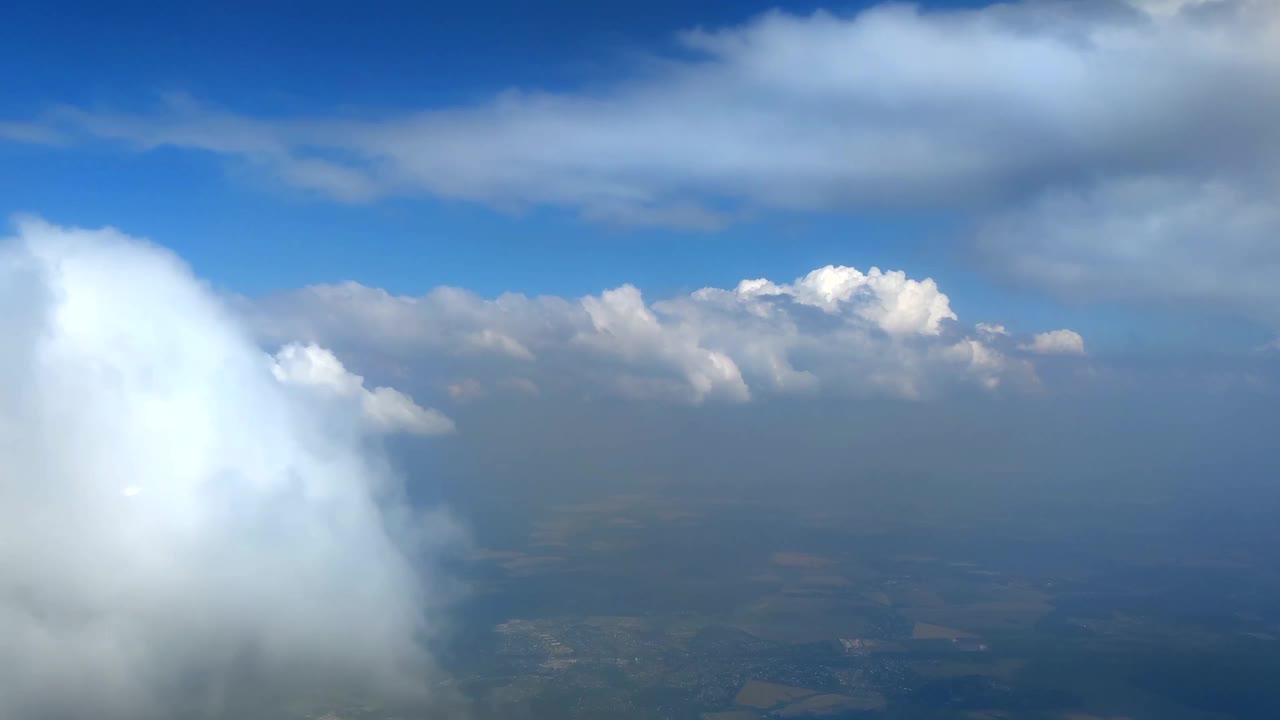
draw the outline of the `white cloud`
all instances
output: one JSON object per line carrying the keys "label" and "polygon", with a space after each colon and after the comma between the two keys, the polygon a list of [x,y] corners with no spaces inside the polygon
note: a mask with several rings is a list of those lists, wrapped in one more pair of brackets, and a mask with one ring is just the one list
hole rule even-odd
{"label": "white cloud", "polygon": [[[418,523],[400,502],[399,482],[363,440],[364,426],[342,407],[277,382],[269,360],[233,315],[170,253],[112,230],[75,230],[23,219],[14,237],[0,242],[0,432],[0,664],[0,717],[94,717],[109,720],[155,720],[191,716],[246,717],[245,704],[315,696],[320,689],[424,697],[433,665],[415,639],[432,633],[441,595],[429,576],[434,543],[452,531],[437,519]],[[292,362],[289,370],[307,382],[346,393],[361,391],[361,382],[328,357],[311,353],[312,362]],[[375,391],[375,405],[392,415],[404,407]]]}
{"label": "white cloud", "polygon": [[505,334],[489,329],[484,329],[470,336],[469,340],[473,346],[480,349],[497,351],[518,359],[527,360],[533,360],[534,356],[531,351],[518,341]]}
{"label": "white cloud", "polygon": [[1068,329],[1060,329],[1034,335],[1030,342],[1019,346],[1020,348],[1031,352],[1043,354],[1081,354],[1085,352],[1084,341],[1081,335]]}
{"label": "white cloud", "polygon": [[1046,191],[1023,207],[990,216],[979,229],[978,247],[991,265],[1010,280],[1080,300],[1125,300],[1152,303],[1175,302],[1226,308],[1273,325],[1280,324],[1280,205],[1275,202],[1280,178],[1192,180],[1166,177],[1107,179],[1081,189]]}
{"label": "white cloud", "polygon": [[828,265],[813,271],[789,285],[776,285],[764,279],[742,281],[735,292],[742,297],[787,295],[804,304],[820,307],[830,313],[838,312],[844,306],[852,305],[859,316],[872,321],[887,333],[938,335],[943,321],[957,319],[950,308],[948,296],[940,292],[932,279],[916,280],[908,279],[903,271],[884,272],[875,267],[865,274],[853,267]]}
{"label": "white cloud", "polygon": [[338,396],[354,400],[358,409],[371,427],[383,432],[402,432],[427,435],[453,432],[455,428],[453,421],[437,410],[422,408],[409,397],[395,389],[386,387],[365,388],[363,377],[349,372],[331,351],[314,344],[291,343],[281,348],[274,357],[271,370],[277,380],[286,384],[310,387]]}
{"label": "white cloud", "polygon": [[[714,228],[759,208],[836,209],[922,208],[976,214],[990,267],[1026,283],[1086,298],[1163,299],[1279,307],[1273,241],[1280,229],[1272,200],[1280,183],[1280,4],[1270,0],[1140,0],[1105,2],[1025,0],[969,9],[928,11],[908,4],[885,4],[851,15],[772,12],[735,26],[679,33],[680,56],[656,59],[589,91],[553,93],[514,89],[482,103],[358,120],[318,117],[255,119],[172,96],[160,112],[139,114],[61,108],[44,119],[52,131],[122,141],[138,148],[178,147],[218,153],[273,172],[288,183],[348,201],[417,194],[466,199],[503,208],[548,204],[577,209],[586,217],[614,222]],[[902,316],[903,328],[918,328],[919,318]],[[494,350],[521,353],[497,339]],[[884,308],[887,325],[899,317]]]}
{"label": "white cloud", "polygon": [[378,387],[362,396],[362,409],[365,416],[375,427],[387,432],[403,431],[418,434],[437,434],[454,432],[455,428],[453,421],[435,409],[425,409],[414,403],[412,399],[396,390],[388,387]]}
{"label": "white cloud", "polygon": [[[639,290],[631,286],[624,286],[603,292],[600,296],[583,298],[581,302],[591,324],[591,331],[577,334],[575,341],[603,352],[618,354],[640,365],[650,363],[670,368],[683,376],[692,392],[694,402],[700,402],[714,394],[741,401],[749,399],[750,394],[737,366],[731,358],[721,352],[702,347],[696,334],[679,327],[664,326],[644,302]],[[655,385],[628,374],[622,378],[625,387],[634,392],[647,395]]]}
{"label": "white cloud", "polygon": [[[177,146],[245,157],[280,169],[286,180],[352,198],[371,193],[419,192],[496,203],[552,203],[581,208],[588,214],[639,223],[650,217],[675,224],[714,225],[714,210],[690,204],[690,195],[742,198],[754,204],[792,208],[839,207],[908,201],[950,205],[963,198],[989,198],[1074,175],[1079,167],[1106,167],[1115,174],[1144,174],[1230,161],[1239,148],[1265,147],[1277,137],[1270,119],[1280,105],[1280,11],[1267,0],[1229,0],[1213,3],[1005,3],[979,9],[926,11],[904,4],[879,5],[855,15],[769,13],[741,25],[679,34],[687,57],[666,59],[594,93],[507,92],[479,106],[446,108],[372,121],[309,119],[262,121],[208,109],[184,97],[170,98],[168,113],[151,117],[62,109],[61,122],[147,148]],[[334,181],[339,169],[364,179]]]}
{"label": "white cloud", "polygon": [[965,363],[969,372],[976,376],[983,387],[993,389],[998,387],[1011,362],[1001,353],[977,339],[967,338],[956,343],[942,348],[940,353],[954,361]]}
{"label": "white cloud", "polygon": [[[638,288],[625,286],[575,300],[507,294],[491,300],[454,288],[436,289],[420,297],[399,297],[361,286],[313,287],[247,302],[245,309],[269,341],[296,336],[370,355],[386,355],[438,381],[457,400],[494,397],[493,389],[507,386],[530,394],[614,392],[633,397],[661,398],[694,403],[718,401],[743,402],[763,395],[821,393],[924,397],[958,384],[1035,386],[1033,365],[1007,356],[1014,339],[978,330],[972,338],[963,334],[947,297],[931,279],[911,279],[903,272],[827,266],[785,284],[764,279],[744,280],[733,289],[709,288],[648,303]],[[528,350],[528,357],[485,342],[486,356],[478,359],[475,338],[502,336]]]}
{"label": "white cloud", "polygon": [[276,354],[271,369],[276,379],[282,383],[315,387],[342,396],[356,396],[365,391],[362,377],[350,373],[330,351],[313,344],[305,345],[292,344],[282,347]]}

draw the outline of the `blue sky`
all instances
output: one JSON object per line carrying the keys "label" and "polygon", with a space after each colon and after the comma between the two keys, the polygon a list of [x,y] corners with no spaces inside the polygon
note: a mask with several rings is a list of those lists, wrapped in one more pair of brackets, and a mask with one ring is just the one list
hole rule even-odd
{"label": "blue sky", "polygon": [[[462,286],[488,296],[506,291],[577,296],[632,282],[653,298],[760,276],[784,282],[826,264],[905,269],[911,277],[934,277],[966,321],[998,321],[1023,332],[1068,325],[1093,338],[1097,350],[1186,345],[1192,337],[1250,348],[1273,331],[1271,324],[1200,299],[1170,305],[1160,293],[1129,296],[1124,277],[1108,281],[1115,287],[1054,288],[1004,272],[1001,259],[975,253],[964,239],[983,216],[1016,204],[1019,191],[999,190],[1000,198],[955,204],[946,198],[841,201],[796,209],[729,198],[742,215],[711,230],[672,224],[594,222],[576,202],[461,198],[435,193],[393,191],[348,203],[291,185],[230,153],[169,145],[143,152],[128,151],[112,138],[88,137],[53,146],[19,142],[0,143],[2,211],[34,213],[57,222],[87,226],[112,225],[176,249],[204,277],[224,290],[254,295],[311,284],[353,280],[397,293],[418,294],[438,285]],[[0,119],[43,126],[60,107],[86,113],[127,113],[141,122],[164,115],[172,94],[259,124],[303,118],[354,119],[374,124],[419,112],[481,107],[507,89],[581,97],[620,92],[652,72],[656,58],[679,63],[698,53],[677,40],[683,29],[743,29],[769,8],[802,19],[821,7],[850,22],[873,3],[848,4],[727,2],[658,2],[635,6],[561,2],[434,5],[383,3],[367,9],[344,3],[162,7],[146,2],[108,9],[88,3],[11,3],[0,26],[0,65],[13,68],[0,99]],[[925,3],[920,22],[983,11],[981,3]],[[1058,178],[1097,170],[1071,167],[1071,160],[1040,171]],[[342,160],[348,148],[316,149],[316,158]],[[946,134],[949,115],[941,109],[931,122]],[[1019,138],[1011,138],[1008,153],[1017,154]]]}
{"label": "blue sky", "polygon": [[[23,171],[0,179],[9,212],[30,211],[81,225],[115,224],[173,247],[214,282],[244,293],[350,278],[410,293],[439,284],[463,285],[479,291],[582,294],[628,281],[661,292],[734,282],[749,275],[790,278],[827,263],[900,267],[912,254],[902,243],[946,234],[948,219],[897,212],[865,217],[776,217],[709,233],[584,225],[569,213],[532,211],[509,213],[428,199],[344,208],[250,180],[237,183],[220,159],[165,151],[139,157],[91,150],[67,153],[13,144],[0,146],[0,158]],[[778,4],[756,2],[646,3],[642,8],[566,2],[542,4],[505,2],[474,5],[379,4],[375,11],[357,11],[348,3],[321,3],[314,7],[158,7],[145,2],[110,11],[87,4],[18,3],[19,19],[0,28],[0,65],[21,67],[0,98],[4,115],[22,117],[60,103],[114,107],[159,104],[162,93],[181,92],[256,114],[333,111],[357,113],[482,100],[509,87],[574,88],[606,81],[636,61],[630,56],[665,48],[679,29],[737,23]],[[799,2],[788,7],[808,13],[820,5]],[[495,252],[510,260],[494,267]],[[252,252],[260,262],[243,261]]]}
{"label": "blue sky", "polygon": [[[630,53],[646,53],[670,44],[673,32],[689,27],[731,25],[776,7],[804,14],[822,8],[849,13],[874,3],[765,2],[760,0],[709,0],[694,3],[660,0],[635,5],[555,0],[534,4],[510,1],[470,3],[380,2],[368,7],[342,2],[290,3],[121,3],[108,7],[89,2],[7,2],[7,21],[0,31],[4,66],[25,68],[7,82],[3,107],[24,110],[33,102],[111,103],[147,101],[154,92],[180,90],[255,112],[280,112],[344,106],[350,110],[408,107],[481,98],[510,86],[572,87],[609,78]],[[967,7],[986,3],[940,0],[924,4],[930,7]]]}

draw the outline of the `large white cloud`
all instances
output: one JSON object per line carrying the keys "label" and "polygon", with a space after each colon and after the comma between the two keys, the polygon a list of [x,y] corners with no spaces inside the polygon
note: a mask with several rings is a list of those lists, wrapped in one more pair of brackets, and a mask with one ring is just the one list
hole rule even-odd
{"label": "large white cloud", "polygon": [[[1018,386],[1035,386],[1034,365],[1020,347],[1035,340],[991,332],[989,324],[965,332],[945,295],[932,279],[910,279],[903,271],[826,266],[786,284],[761,278],[741,281],[734,289],[708,288],[651,302],[630,285],[577,299],[508,294],[489,300],[455,288],[439,288],[419,297],[399,297],[361,285],[317,286],[242,302],[242,308],[269,343],[295,336],[383,358],[385,367],[411,366],[421,380],[432,378],[456,400],[501,392],[613,392],[637,398],[662,398],[698,403],[713,401],[740,402],[775,394],[822,393],[919,397],[968,383],[994,389],[1007,380]],[[502,337],[504,342],[475,343],[476,337]]]}
{"label": "large white cloud", "polygon": [[[581,304],[591,322],[590,330],[577,335],[575,340],[606,353],[615,353],[642,367],[651,363],[660,367],[669,367],[682,374],[693,394],[693,399],[698,403],[717,390],[736,400],[749,399],[749,391],[735,362],[723,352],[702,347],[698,333],[687,326],[664,325],[645,303],[639,290],[630,285],[603,292],[599,297],[584,297]],[[637,375],[621,375],[622,386],[629,390],[643,393],[647,391],[646,385],[637,383]]]}
{"label": "large white cloud", "polygon": [[364,378],[348,371],[332,352],[315,344],[289,343],[275,354],[271,371],[279,382],[313,388],[333,395],[354,400],[365,419],[376,429],[386,432],[404,432],[427,435],[453,432],[455,428],[453,421],[437,410],[424,408],[418,405],[408,396],[394,388],[378,386],[371,390],[365,387]]}
{"label": "large white cloud", "polygon": [[[375,454],[357,406],[277,381],[271,363],[230,312],[170,253],[111,230],[72,230],[26,219],[12,238],[0,242],[0,330],[6,341],[0,360],[0,637],[0,717],[141,720],[181,717],[250,717],[251,707],[287,698],[314,697],[319,690],[378,692],[384,697],[421,697],[432,666],[419,641],[430,635],[435,594],[414,557],[448,532],[446,523],[413,521],[399,502],[398,484]],[[360,392],[361,383],[338,365],[325,377]]]}
{"label": "large white cloud", "polygon": [[[930,277],[919,281],[907,278],[904,271],[884,272],[875,267],[865,274],[853,267],[826,266],[815,270],[791,284],[777,285],[765,279],[743,280],[734,293],[744,299],[760,296],[788,296],[798,303],[820,307],[829,313],[839,312],[842,307],[853,307],[856,315],[872,322],[886,332],[896,335],[922,334],[938,335],[943,321],[957,319],[950,307],[948,297],[939,291],[935,282]],[[718,291],[707,288],[699,294],[701,298],[711,299]]]}
{"label": "large white cloud", "polygon": [[552,202],[581,208],[592,215],[633,220],[650,210],[668,221],[713,222],[711,205],[692,213],[690,197],[734,197],[765,205],[804,208],[910,202],[945,204],[1002,196],[1079,174],[1081,169],[1123,174],[1194,170],[1207,164],[1245,161],[1239,155],[1260,147],[1276,152],[1273,119],[1280,103],[1280,12],[1269,0],[1229,0],[1201,3],[1079,3],[1048,0],[994,5],[983,9],[926,12],[912,5],[886,4],[853,16],[768,14],[740,26],[684,32],[679,40],[693,57],[670,59],[594,93],[507,92],[490,103],[362,122],[307,119],[272,123],[205,109],[186,100],[175,101],[170,114],[150,117],[64,110],[64,116],[96,134],[154,147],[174,145],[250,157],[279,167],[286,180],[352,199],[372,193],[425,192],[497,203]]}

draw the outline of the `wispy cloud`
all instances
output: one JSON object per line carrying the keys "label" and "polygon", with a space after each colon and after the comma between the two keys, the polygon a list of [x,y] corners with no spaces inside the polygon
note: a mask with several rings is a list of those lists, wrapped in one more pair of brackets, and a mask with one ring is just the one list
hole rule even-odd
{"label": "wispy cloud", "polygon": [[[507,91],[485,103],[363,119],[330,116],[258,119],[173,96],[156,112],[119,112],[66,108],[50,116],[49,127],[146,149],[167,146],[212,152],[260,166],[287,184],[351,203],[389,195],[427,195],[473,201],[503,208],[548,204],[577,210],[586,218],[624,224],[656,224],[713,229],[760,210],[857,210],[882,207],[944,209],[974,216],[979,228],[976,250],[998,273],[1073,297],[1130,299],[1184,297],[1239,309],[1235,277],[1261,300],[1280,308],[1274,241],[1280,222],[1269,208],[1280,179],[1280,6],[1269,0],[1137,0],[1097,3],[1030,0],[965,10],[928,10],[892,3],[851,15],[769,13],[737,26],[683,31],[680,56],[657,58],[598,88],[576,92]],[[1205,263],[1231,282],[1208,282]]]}
{"label": "wispy cloud", "polygon": [[33,122],[0,122],[0,141],[6,141],[20,143],[48,145],[59,145],[66,141],[62,134],[45,124]]}

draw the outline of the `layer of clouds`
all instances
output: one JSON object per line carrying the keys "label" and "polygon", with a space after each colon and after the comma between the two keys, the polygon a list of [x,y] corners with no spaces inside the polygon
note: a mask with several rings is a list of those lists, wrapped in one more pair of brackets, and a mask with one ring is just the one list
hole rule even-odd
{"label": "layer of clouds", "polygon": [[1026,0],[974,9],[928,10],[905,4],[881,4],[854,15],[769,13],[739,25],[681,32],[679,55],[650,59],[612,83],[582,93],[511,90],[488,102],[364,120],[311,117],[263,120],[208,107],[185,97],[170,98],[160,112],[140,114],[64,107],[44,120],[50,128],[152,148],[171,146],[213,152],[259,166],[295,186],[353,203],[387,195],[427,194],[510,207],[550,204],[579,210],[587,218],[627,224],[660,224],[715,228],[755,208],[858,210],[879,207],[948,209],[975,215],[986,265],[1018,281],[1082,299],[1189,300],[1257,313],[1259,304],[1280,308],[1275,197],[1280,181],[1280,5],[1270,0]]}
{"label": "layer of clouds", "polygon": [[1280,13],[1266,0],[1181,3],[1176,13],[1148,3],[1021,2],[974,10],[925,12],[911,5],[879,5],[854,16],[767,14],[737,27],[683,32],[678,38],[690,57],[656,61],[644,71],[592,95],[511,91],[488,103],[365,122],[316,119],[269,122],[203,107],[187,98],[173,98],[164,114],[146,116],[63,109],[61,118],[82,130],[146,147],[178,146],[240,156],[275,167],[287,181],[352,200],[379,193],[422,192],[497,204],[550,203],[580,208],[592,216],[634,220],[647,211],[700,225],[713,219],[711,205],[691,213],[688,197],[724,197],[787,208],[839,207],[1002,198],[1092,172],[1141,176],[1196,172],[1225,163],[1269,167],[1255,150],[1277,151],[1274,124],[1280,101]]}
{"label": "layer of clouds", "polygon": [[985,323],[967,330],[934,280],[909,278],[903,271],[826,266],[785,284],[762,278],[744,280],[732,289],[704,288],[689,294],[652,300],[630,284],[577,299],[506,294],[490,300],[456,288],[439,288],[419,297],[396,296],[360,285],[316,286],[240,302],[265,343],[292,337],[344,349],[367,358],[371,366],[390,375],[407,371],[457,402],[501,394],[541,395],[545,392],[586,396],[600,394],[691,403],[742,402],[769,396],[818,394],[920,398],[966,386],[1031,390],[1040,384],[1033,358],[1043,342]]}
{"label": "layer of clouds", "polygon": [[[440,594],[422,573],[452,530],[442,518],[417,519],[402,505],[400,484],[377,451],[359,404],[386,410],[377,420],[416,429],[425,413],[399,394],[364,390],[361,381],[319,348],[286,349],[275,361],[261,350],[238,320],[170,253],[112,230],[80,231],[24,219],[14,237],[0,242],[0,329],[6,344],[0,359],[0,636],[0,716],[7,718],[142,720],[182,717],[253,717],[276,702],[343,692],[375,693],[382,699],[422,700],[433,668],[421,642],[430,639]],[[286,378],[341,384],[346,397],[276,380],[282,367]]]}
{"label": "layer of clouds", "polygon": [[275,378],[282,383],[308,387],[356,402],[365,420],[374,428],[383,432],[403,432],[425,435],[454,432],[455,428],[453,421],[437,410],[424,408],[416,404],[412,398],[393,388],[379,386],[371,390],[365,387],[364,378],[348,371],[332,352],[315,344],[289,343],[275,354],[271,370]]}

